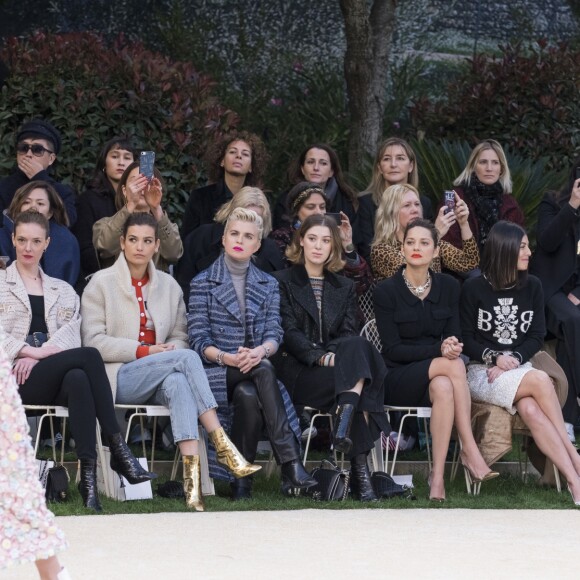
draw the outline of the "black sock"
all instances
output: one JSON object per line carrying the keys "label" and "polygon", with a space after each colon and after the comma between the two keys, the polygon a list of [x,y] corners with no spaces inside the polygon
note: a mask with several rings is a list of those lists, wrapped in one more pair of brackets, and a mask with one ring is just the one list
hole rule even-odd
{"label": "black sock", "polygon": [[357,408],[360,397],[356,392],[350,391],[346,391],[339,394],[337,398],[337,402],[339,405],[350,404]]}

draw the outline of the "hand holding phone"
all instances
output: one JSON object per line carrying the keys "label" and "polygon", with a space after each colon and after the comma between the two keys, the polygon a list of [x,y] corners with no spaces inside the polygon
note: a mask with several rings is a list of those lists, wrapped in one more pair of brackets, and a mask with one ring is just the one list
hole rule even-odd
{"label": "hand holding phone", "polygon": [[340,213],[333,213],[327,212],[325,215],[335,220],[336,224],[340,227],[341,226],[342,218]]}
{"label": "hand holding phone", "polygon": [[139,168],[140,174],[144,175],[150,182],[154,175],[155,151],[142,151],[140,154]]}

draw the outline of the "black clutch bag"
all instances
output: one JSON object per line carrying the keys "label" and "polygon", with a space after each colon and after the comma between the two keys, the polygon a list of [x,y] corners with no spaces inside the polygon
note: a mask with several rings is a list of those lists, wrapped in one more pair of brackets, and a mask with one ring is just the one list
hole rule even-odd
{"label": "black clutch bag", "polygon": [[327,460],[323,460],[320,467],[314,468],[310,475],[317,481],[317,485],[307,489],[305,494],[319,501],[342,501],[347,498],[349,489],[350,471],[340,469],[333,463]]}
{"label": "black clutch bag", "polygon": [[63,502],[67,500],[68,496],[68,489],[70,478],[67,469],[62,465],[58,465],[48,469],[47,473],[45,494],[48,502]]}
{"label": "black clutch bag", "polygon": [[389,499],[395,497],[401,497],[411,499],[415,499],[410,488],[405,485],[401,485],[395,482],[391,476],[388,473],[380,471],[374,471],[371,476],[371,483],[376,495],[380,499]]}

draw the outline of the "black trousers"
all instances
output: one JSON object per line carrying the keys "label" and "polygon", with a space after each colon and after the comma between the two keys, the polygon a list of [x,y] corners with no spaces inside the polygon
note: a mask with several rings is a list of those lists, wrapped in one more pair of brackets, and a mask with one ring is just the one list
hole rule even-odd
{"label": "black trousers", "polygon": [[264,360],[247,373],[243,373],[236,368],[228,367],[226,377],[228,400],[233,403],[234,411],[231,433],[231,440],[250,463],[255,460],[258,444],[264,428],[268,434],[276,460],[280,464],[299,459],[300,455],[299,445],[290,426],[278,384],[274,368],[269,361]]}
{"label": "black trousers", "polygon": [[580,344],[580,307],[575,306],[567,297],[565,293],[560,291],[550,298],[546,306],[546,324],[548,329],[558,340],[556,355],[557,361],[565,372],[569,385],[568,397],[563,408],[564,421],[575,424],[579,414],[577,398],[580,393],[580,358],[579,354]]}
{"label": "black trousers", "polygon": [[49,405],[57,405],[66,406],[69,410],[69,419],[71,430],[76,442],[78,459],[96,459],[96,420],[98,419],[105,436],[116,434],[120,431],[115,414],[111,388],[100,353],[94,348],[84,347],[64,351],[41,360],[33,367],[28,379],[20,388],[20,395],[24,404]]}

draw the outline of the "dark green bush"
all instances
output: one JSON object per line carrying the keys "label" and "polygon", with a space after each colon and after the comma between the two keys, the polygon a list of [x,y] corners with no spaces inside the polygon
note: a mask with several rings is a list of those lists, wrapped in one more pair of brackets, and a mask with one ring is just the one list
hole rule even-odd
{"label": "dark green bush", "polygon": [[501,56],[478,55],[469,61],[471,67],[448,87],[446,99],[437,101],[428,97],[418,99],[411,108],[415,130],[423,131],[428,138],[466,139],[472,144],[486,138],[494,138],[526,157],[533,159],[548,158],[549,166],[557,169],[568,168],[571,160],[580,149],[580,50],[564,44],[549,46],[543,40],[526,50],[521,43],[501,47]]}
{"label": "dark green bush", "polygon": [[27,39],[8,39],[0,53],[0,57],[11,68],[11,76],[0,94],[0,169],[5,175],[14,164],[14,134],[22,122],[33,117],[42,117],[51,121],[63,133],[63,145],[58,162],[58,176],[82,191],[92,173],[97,156],[102,144],[114,135],[129,135],[139,148],[156,150],[156,164],[169,185],[168,211],[178,220],[183,208],[183,204],[190,191],[206,180],[201,160],[209,143],[216,135],[236,125],[237,115],[220,104],[214,94],[215,84],[206,76],[197,72],[190,63],[172,61],[166,57],[144,49],[142,45],[127,42],[122,36],[109,46],[100,36],[89,33],[50,35],[38,33]]}

